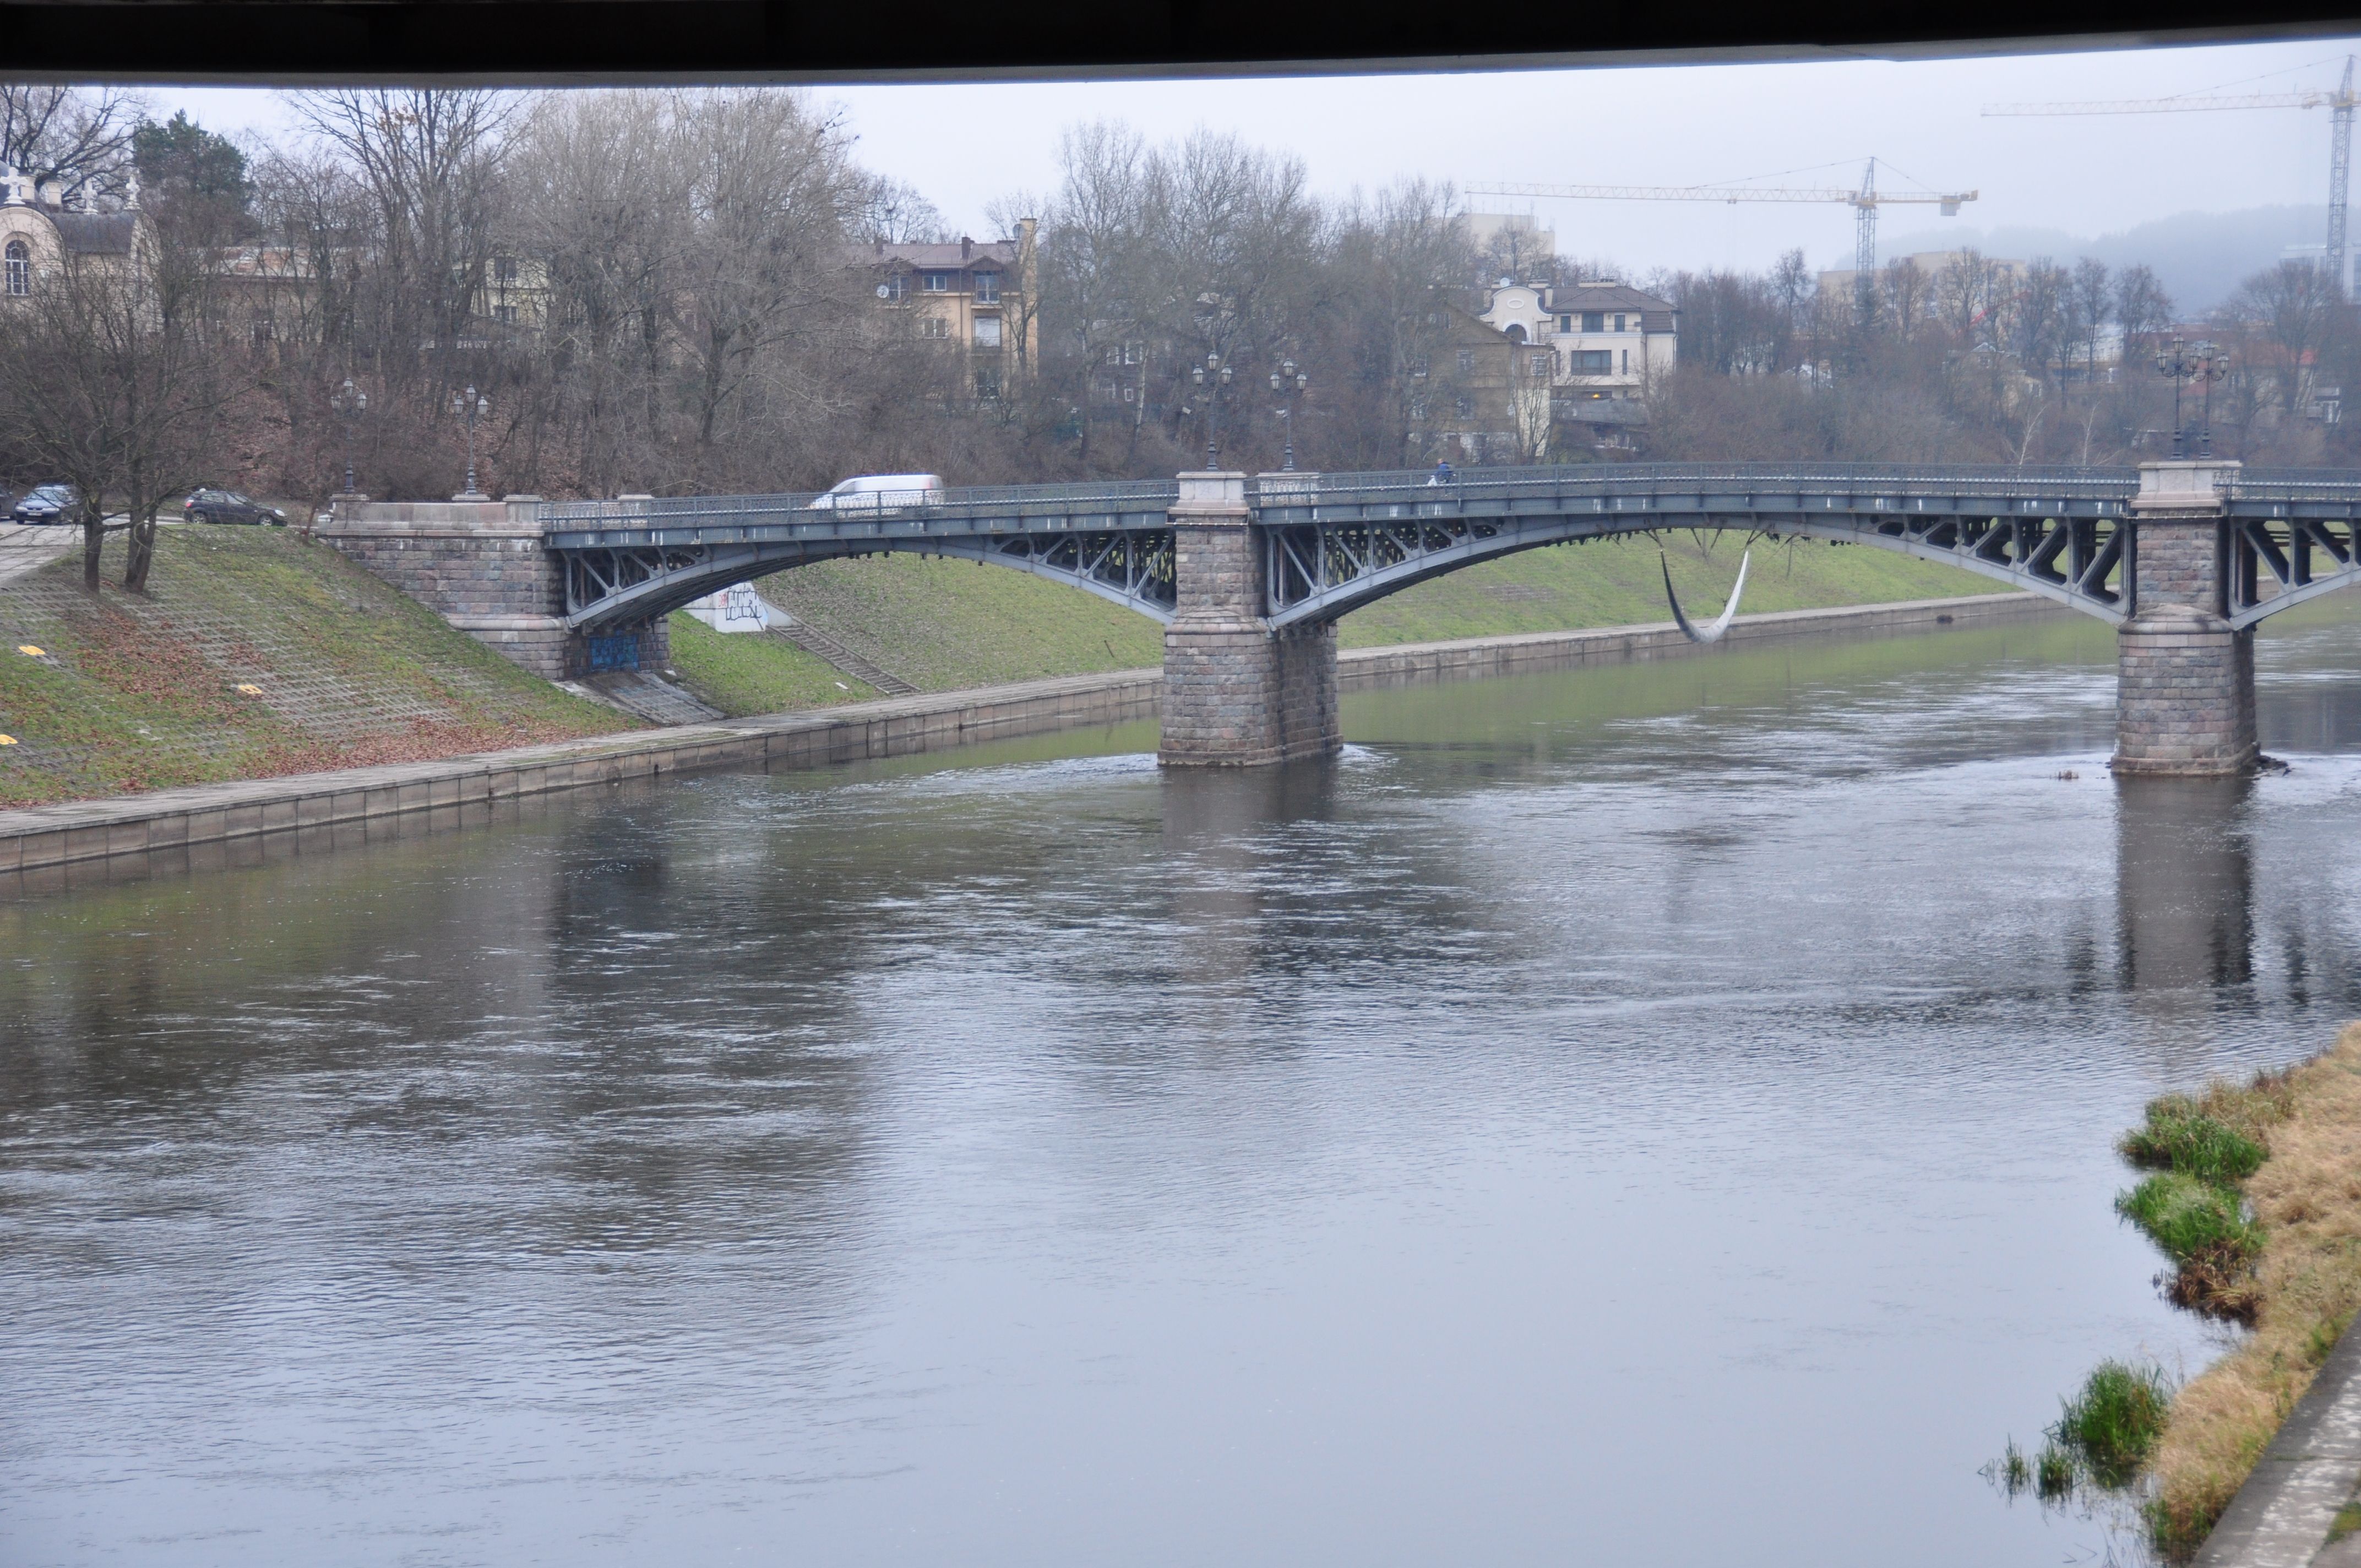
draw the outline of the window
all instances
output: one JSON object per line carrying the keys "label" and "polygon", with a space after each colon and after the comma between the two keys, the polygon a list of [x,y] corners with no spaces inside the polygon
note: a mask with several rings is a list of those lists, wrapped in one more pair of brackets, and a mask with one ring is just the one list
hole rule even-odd
{"label": "window", "polygon": [[974,381],[976,397],[981,400],[994,400],[1000,395],[1001,386],[1000,373],[995,369],[980,369],[975,372]]}
{"label": "window", "polygon": [[974,297],[977,303],[998,303],[1000,275],[994,271],[979,271],[973,275]]}
{"label": "window", "polygon": [[1529,356],[1529,369],[1532,376],[1538,378],[1543,378],[1551,375],[1553,356],[1547,352],[1537,352]]}
{"label": "window", "polygon": [[249,320],[249,342],[251,346],[258,348],[269,345],[275,339],[274,323],[269,316],[258,312]]}
{"label": "window", "polygon": [[1455,411],[1457,416],[1463,419],[1472,417],[1475,412],[1475,402],[1472,397],[1464,393],[1456,396],[1455,400]]}
{"label": "window", "polygon": [[922,338],[936,339],[946,339],[949,335],[949,323],[943,318],[929,316],[922,319],[919,324],[919,334]]}
{"label": "window", "polygon": [[1613,351],[1605,349],[1571,351],[1568,356],[1570,374],[1577,375],[1608,375],[1613,373]]}
{"label": "window", "polygon": [[906,298],[907,287],[906,274],[895,273],[888,276],[878,290],[879,297],[892,302],[897,302]]}
{"label": "window", "polygon": [[1626,324],[1627,317],[1623,314],[1616,314],[1613,319],[1613,330],[1619,334],[1627,331]]}
{"label": "window", "polygon": [[1474,368],[1474,352],[1470,349],[1459,349],[1456,355],[1456,368],[1461,374],[1470,373]]}
{"label": "window", "polygon": [[1563,313],[1557,316],[1557,331],[1562,334],[1571,334],[1575,329],[1574,323],[1575,317],[1570,313]]}
{"label": "window", "polygon": [[519,266],[517,258],[511,256],[495,257],[493,263],[494,282],[502,285],[515,285],[519,280]]}
{"label": "window", "polygon": [[6,245],[5,255],[5,289],[7,296],[23,297],[29,295],[30,273],[29,248],[23,240],[13,240]]}
{"label": "window", "polygon": [[1414,397],[1409,402],[1409,418],[1413,422],[1422,422],[1428,418],[1428,402],[1423,397]]}
{"label": "window", "polygon": [[921,275],[921,290],[926,292],[949,292],[950,288],[950,274],[946,272],[928,272]]}
{"label": "window", "polygon": [[1629,363],[1630,352],[1627,348],[1621,351],[1621,366],[1622,373],[1628,375],[1631,367]]}
{"label": "window", "polygon": [[996,349],[1002,346],[1002,320],[997,317],[979,317],[974,322],[974,345],[980,349]]}
{"label": "window", "polygon": [[1526,331],[1521,323],[1511,323],[1502,330],[1511,342],[1520,343],[1526,341]]}
{"label": "window", "polygon": [[1597,333],[1605,331],[1605,312],[1584,312],[1582,315],[1582,330],[1587,333]]}

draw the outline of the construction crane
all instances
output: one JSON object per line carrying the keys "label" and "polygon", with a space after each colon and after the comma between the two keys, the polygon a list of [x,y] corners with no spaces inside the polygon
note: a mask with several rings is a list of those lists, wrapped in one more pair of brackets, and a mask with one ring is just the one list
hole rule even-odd
{"label": "construction crane", "polygon": [[1867,163],[1859,189],[1710,185],[1683,187],[1511,184],[1468,188],[1469,195],[1582,200],[1713,201],[1731,203],[1763,202],[1848,203],[1855,208],[1857,220],[1856,267],[1859,278],[1866,280],[1876,270],[1876,216],[1881,206],[1902,204],[1938,204],[1943,216],[1957,216],[1961,204],[1977,199],[1978,192],[1883,193],[1875,187],[1876,159]]}
{"label": "construction crane", "polygon": [[2345,268],[2347,202],[2352,133],[2356,99],[2355,92],[2355,57],[2347,55],[2340,86],[2333,91],[2313,90],[2226,96],[2191,95],[2157,99],[1990,104],[1981,112],[1987,116],[2025,115],[2063,115],[2329,107],[2333,112],[2327,229],[2326,267],[2341,288],[2350,286]]}

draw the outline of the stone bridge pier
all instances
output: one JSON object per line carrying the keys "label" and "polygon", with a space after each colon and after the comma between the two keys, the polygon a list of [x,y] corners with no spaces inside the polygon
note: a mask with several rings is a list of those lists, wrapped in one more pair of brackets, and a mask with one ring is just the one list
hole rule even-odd
{"label": "stone bridge pier", "polygon": [[2225,618],[2232,532],[2222,488],[2239,469],[2232,461],[2199,461],[2143,464],[2138,494],[2131,501],[2133,613],[2118,631],[2117,747],[2111,766],[2118,775],[2210,776],[2246,773],[2257,762],[2252,628],[2233,628]]}
{"label": "stone bridge pier", "polygon": [[1177,611],[1165,634],[1161,762],[1170,765],[1254,765],[1323,756],[1342,748],[1337,702],[1336,634],[1334,621],[1306,621],[1276,630],[1268,624],[1264,552],[1246,504],[1243,472],[1198,472],[1180,475],[1180,498],[1170,512],[1174,528]]}

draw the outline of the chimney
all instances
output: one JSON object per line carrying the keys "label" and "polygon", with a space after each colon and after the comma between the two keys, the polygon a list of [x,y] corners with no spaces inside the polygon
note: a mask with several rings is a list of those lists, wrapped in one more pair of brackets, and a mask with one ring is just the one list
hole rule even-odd
{"label": "chimney", "polygon": [[971,258],[972,247],[972,241],[971,237],[962,235],[961,243],[963,262]]}
{"label": "chimney", "polygon": [[39,182],[38,189],[39,203],[53,210],[62,206],[63,187],[61,181],[54,180]]}

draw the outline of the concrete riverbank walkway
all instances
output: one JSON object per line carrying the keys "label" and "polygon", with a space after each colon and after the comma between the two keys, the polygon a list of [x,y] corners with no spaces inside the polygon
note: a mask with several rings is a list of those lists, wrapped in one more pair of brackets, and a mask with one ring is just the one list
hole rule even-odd
{"label": "concrete riverbank walkway", "polygon": [[2195,1568],[2361,1568],[2361,1531],[2329,1541],[2340,1512],[2356,1502],[2356,1487],[2361,1487],[2361,1336],[2348,1329],[2195,1558]]}
{"label": "concrete riverbank walkway", "polygon": [[[891,698],[783,715],[649,729],[432,761],[174,788],[0,812],[0,877],[38,892],[59,868],[116,857],[186,853],[200,846],[407,817],[680,773],[746,768],[796,768],[928,751],[982,741],[1157,718],[1162,696],[1162,671],[1132,670]],[[1670,623],[1389,646],[1343,652],[1338,684],[1345,692],[1725,652],[1754,642],[1818,634],[1889,634],[2048,618],[2067,612],[2030,594],[2004,594],[1740,617],[1721,643],[1700,647]]]}

